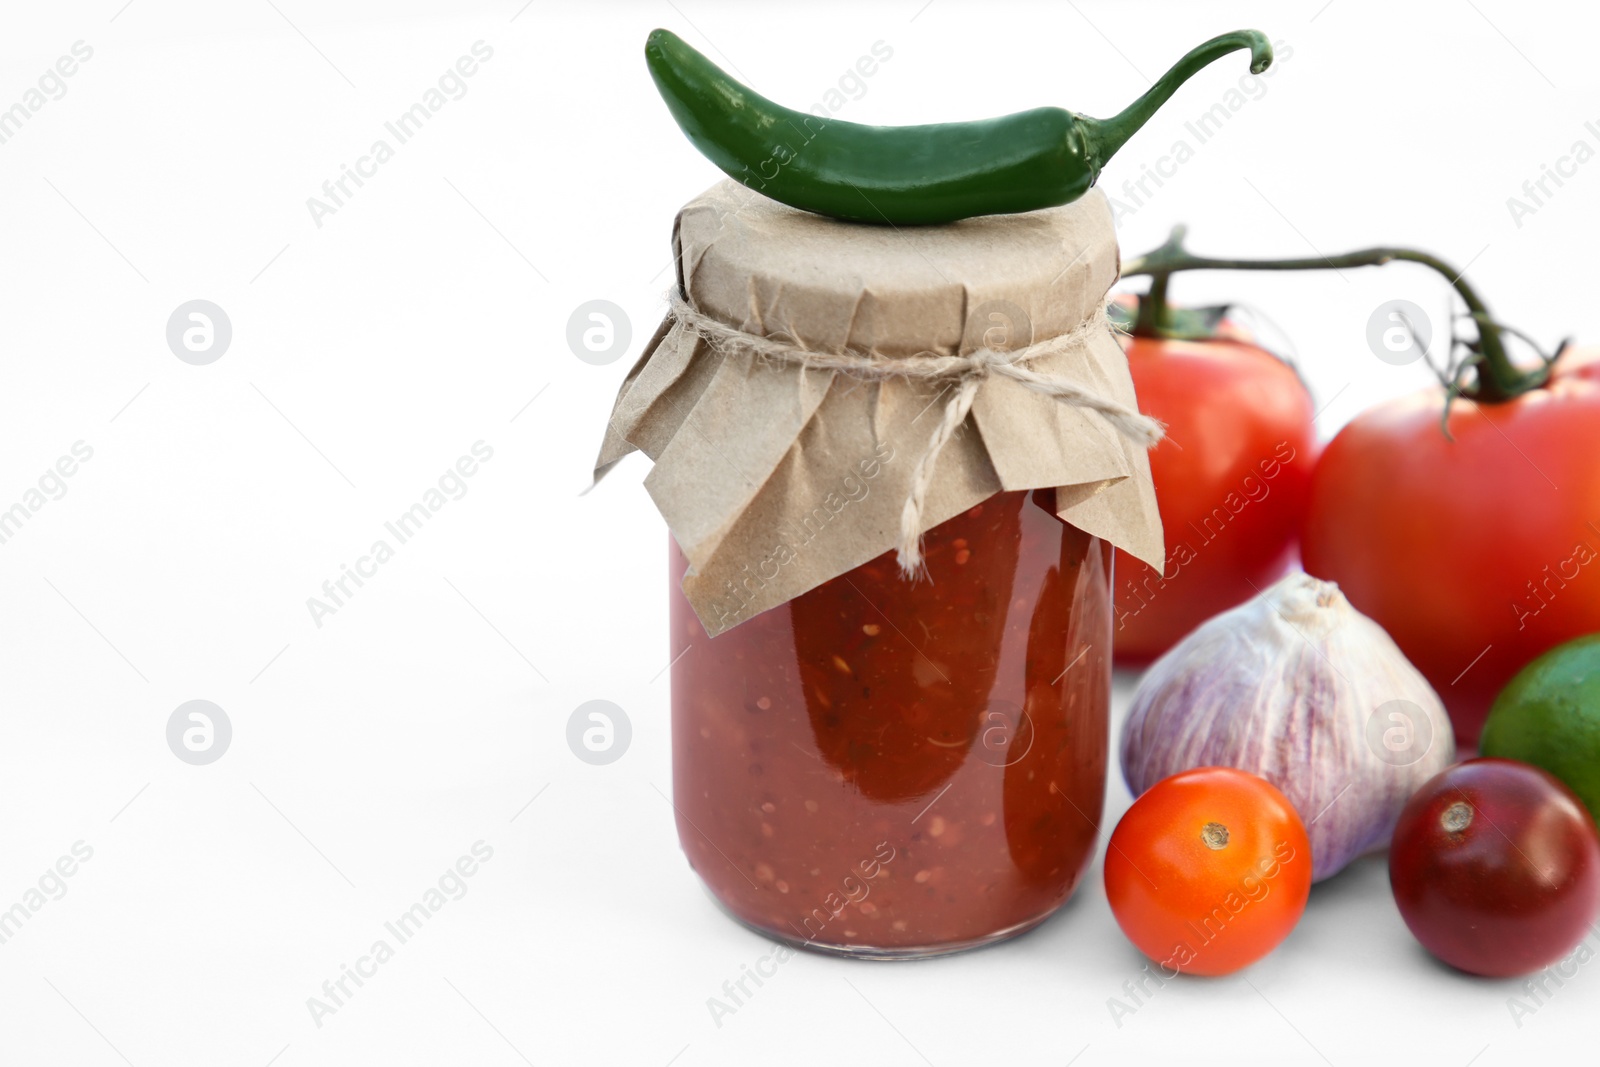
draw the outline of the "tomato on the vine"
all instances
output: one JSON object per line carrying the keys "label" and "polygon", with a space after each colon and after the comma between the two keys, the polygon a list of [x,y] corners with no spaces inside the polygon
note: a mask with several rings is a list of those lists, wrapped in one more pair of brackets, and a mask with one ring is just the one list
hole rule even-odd
{"label": "tomato on the vine", "polygon": [[1521,367],[1510,356],[1506,339],[1523,336],[1496,321],[1462,273],[1429,252],[1391,246],[1297,259],[1222,259],[1188,254],[1177,230],[1168,244],[1124,265],[1123,275],[1150,275],[1154,292],[1174,272],[1201,269],[1291,271],[1369,267],[1398,262],[1421,264],[1450,280],[1476,335],[1451,334],[1441,386],[1373,408],[1351,421],[1324,450],[1315,468],[1300,545],[1306,571],[1337,583],[1353,605],[1382,626],[1444,699],[1461,746],[1474,745],[1493,698],[1522,667],[1556,645],[1600,630],[1600,353],[1564,353]]}
{"label": "tomato on the vine", "polygon": [[1337,582],[1353,605],[1382,625],[1447,703],[1460,745],[1474,745],[1492,701],[1521,668],[1556,645],[1600,630],[1600,362],[1591,354],[1568,354],[1556,363],[1548,383],[1495,403],[1456,398],[1448,417],[1449,438],[1441,430],[1443,390],[1433,389],[1375,407],[1354,419],[1330,442],[1314,474],[1301,548],[1307,572]]}
{"label": "tomato on the vine", "polygon": [[1249,599],[1281,577],[1290,567],[1317,451],[1311,396],[1291,366],[1236,332],[1195,340],[1133,334],[1125,343],[1140,410],[1165,424],[1166,437],[1150,453],[1151,472],[1166,540],[1166,564],[1160,571],[1121,551],[1116,552],[1114,654],[1121,663],[1142,663],[1156,658],[1205,620]]}
{"label": "tomato on the vine", "polygon": [[1142,664],[1157,658],[1202,622],[1251,598],[1285,574],[1291,565],[1318,449],[1311,394],[1291,364],[1263,347],[1231,307],[1178,307],[1167,304],[1167,274],[1138,266],[1180,251],[1184,228],[1178,226],[1165,246],[1129,264],[1127,273],[1150,273],[1151,289],[1141,297],[1121,296],[1111,311],[1125,328],[1124,346],[1141,411],[1164,423],[1166,436],[1148,455],[1166,542],[1166,557],[1160,570],[1120,551],[1115,556],[1114,657],[1124,664]]}
{"label": "tomato on the vine", "polygon": [[1105,888],[1113,913],[1127,938],[1166,973],[1220,975],[1235,972],[1271,952],[1293,929],[1304,911],[1311,883],[1312,856],[1305,829],[1293,806],[1272,784],[1250,773],[1231,768],[1211,767],[1185,771],[1160,781],[1135,800],[1110,838],[1104,869]]}

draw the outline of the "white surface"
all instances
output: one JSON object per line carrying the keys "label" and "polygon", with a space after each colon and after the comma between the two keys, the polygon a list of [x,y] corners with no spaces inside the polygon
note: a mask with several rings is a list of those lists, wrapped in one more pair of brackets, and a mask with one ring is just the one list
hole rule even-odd
{"label": "white surface", "polygon": [[[681,858],[669,804],[663,528],[640,485],[643,460],[579,499],[615,387],[659,315],[673,209],[718,177],[668,121],[638,55],[650,27],[671,26],[784,102],[817,101],[879,39],[894,51],[841,116],[886,124],[981,116],[1048,103],[1110,114],[1191,44],[1251,24],[1292,45],[1277,76],[1122,226],[1125,252],[1146,250],[1182,219],[1202,252],[1295,255],[1386,242],[1417,244],[1466,265],[1496,311],[1546,341],[1600,333],[1587,255],[1600,201],[1600,163],[1588,163],[1519,229],[1504,202],[1582,136],[1596,113],[1595,18],[1576,5],[1417,3],[958,4],[954,1],[716,6],[701,0],[614,5],[435,4],[103,0],[69,5],[9,4],[0,50],[0,106],[10,106],[78,39],[95,54],[0,150],[6,255],[0,258],[0,507],[9,507],[79,439],[95,454],[0,551],[0,908],[10,906],[80,839],[94,854],[0,951],[0,1064],[427,1064],[1044,1063],[1197,1062],[1513,1064],[1579,1051],[1600,1005],[1600,978],[1587,965],[1518,1026],[1507,1007],[1519,984],[1467,980],[1433,964],[1403,929],[1377,858],[1316,889],[1306,918],[1280,952],[1236,978],[1170,983],[1118,1026],[1106,1005],[1143,966],[1110,919],[1097,862],[1070,906],[1036,933],[1001,948],[925,964],[873,965],[800,955],[718,1028],[705,1002],[768,949],[714,909]],[[1443,308],[1443,284],[1417,269],[1296,277],[1193,276],[1174,285],[1180,300],[1239,297],[1266,309],[1295,341],[1332,431],[1367,403],[1426,382],[1425,371],[1380,364],[1362,341],[1368,313],[1391,296]],[[481,38],[495,53],[430,123],[319,229],[304,204]],[[337,613],[314,626],[305,603],[481,439],[494,458]],[[320,1029],[305,1004],[480,839],[494,857]],[[1234,56],[1197,78],[1107,171],[1108,190],[1139,173],[1245,73]],[[596,697],[617,701],[632,717],[633,747],[612,766],[585,766],[563,740],[569,712]],[[218,302],[233,321],[233,346],[209,367],[179,363],[163,339],[168,315],[193,297]],[[189,767],[167,749],[164,726],[178,703],[199,697],[226,709],[235,737],[218,763]],[[634,332],[626,359],[597,369],[566,349],[568,314],[597,297],[626,307]],[[1129,803],[1114,771],[1108,813]]]}

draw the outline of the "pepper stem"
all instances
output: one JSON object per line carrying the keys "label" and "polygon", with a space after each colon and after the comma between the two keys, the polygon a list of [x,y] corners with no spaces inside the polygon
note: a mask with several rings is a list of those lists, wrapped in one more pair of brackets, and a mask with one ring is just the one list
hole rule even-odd
{"label": "pepper stem", "polygon": [[1091,149],[1090,157],[1097,172],[1191,76],[1222,56],[1247,47],[1251,53],[1251,72],[1258,74],[1270,66],[1273,57],[1272,48],[1264,34],[1255,30],[1240,30],[1218,36],[1192,49],[1155,82],[1146,92],[1120,113],[1108,119],[1080,118]]}
{"label": "pepper stem", "polygon": [[[1383,265],[1395,261],[1413,262],[1430,268],[1446,278],[1463,301],[1478,329],[1475,351],[1479,358],[1473,389],[1463,392],[1476,401],[1488,403],[1504,402],[1544,384],[1550,375],[1548,365],[1526,371],[1516,366],[1508,355],[1503,334],[1510,331],[1492,319],[1486,305],[1458,270],[1430,253],[1402,247],[1376,247],[1331,256],[1279,259],[1227,259],[1196,256],[1183,249],[1183,228],[1178,226],[1164,245],[1123,265],[1122,277],[1149,276],[1152,280],[1152,294],[1160,304],[1151,314],[1152,321],[1165,316],[1166,284],[1172,272],[1203,269],[1261,271],[1323,270]],[[1138,323],[1147,321],[1142,300]]]}

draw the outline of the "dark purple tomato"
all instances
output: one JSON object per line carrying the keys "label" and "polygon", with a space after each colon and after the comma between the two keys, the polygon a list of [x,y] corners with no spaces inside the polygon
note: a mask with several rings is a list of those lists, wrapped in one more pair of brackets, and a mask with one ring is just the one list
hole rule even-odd
{"label": "dark purple tomato", "polygon": [[1423,785],[1404,807],[1390,846],[1390,878],[1398,909],[1413,934],[1435,956],[1462,971],[1492,977],[1520,975],[1543,968],[1569,954],[1594,922],[1600,906],[1600,836],[1581,802],[1564,784],[1538,768],[1511,759],[1480,758],[1453,765]]}

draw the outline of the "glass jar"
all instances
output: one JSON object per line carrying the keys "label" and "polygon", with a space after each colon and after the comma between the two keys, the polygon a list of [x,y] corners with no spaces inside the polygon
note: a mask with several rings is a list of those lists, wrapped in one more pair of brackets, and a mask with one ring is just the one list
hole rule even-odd
{"label": "glass jar", "polygon": [[715,899],[737,919],[768,936],[816,949],[865,958],[919,957],[963,950],[1017,935],[1041,922],[1068,899],[1095,850],[1106,777],[1111,637],[1111,546],[1056,518],[1053,489],[1001,493],[931,529],[924,538],[927,578],[909,583],[891,551],[710,639],[679,588],[687,562],[672,544],[672,721],[675,806],[682,848]]}

